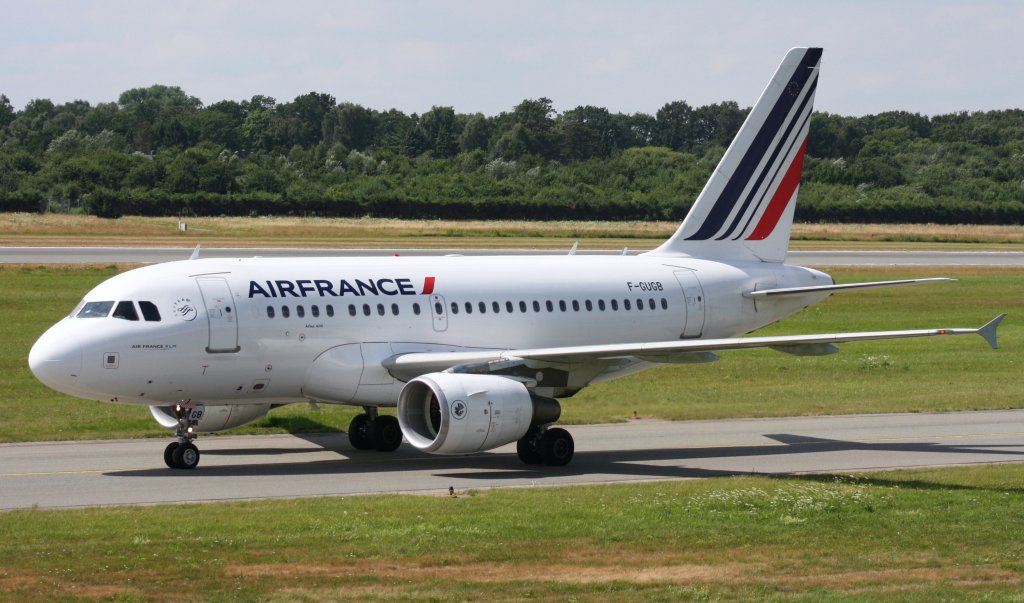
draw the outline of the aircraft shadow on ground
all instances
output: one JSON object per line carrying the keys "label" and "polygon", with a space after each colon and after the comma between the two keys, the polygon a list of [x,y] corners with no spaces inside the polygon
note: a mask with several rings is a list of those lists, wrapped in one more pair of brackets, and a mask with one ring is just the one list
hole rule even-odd
{"label": "aircraft shadow on ground", "polygon": [[317,434],[304,438],[322,448],[310,449],[283,446],[242,449],[203,450],[202,454],[208,457],[274,455],[337,452],[341,458],[327,460],[244,464],[221,466],[202,465],[194,471],[182,471],[163,468],[110,472],[113,477],[203,477],[353,475],[405,471],[430,472],[439,478],[498,482],[502,481],[529,480],[542,483],[545,477],[564,477],[595,475],[619,475],[640,478],[687,478],[763,474],[788,475],[786,471],[753,471],[710,469],[685,465],[689,461],[750,457],[757,458],[826,452],[883,452],[998,455],[1009,461],[1024,461],[1024,453],[1010,445],[968,445],[925,442],[860,442],[819,438],[789,434],[764,434],[780,444],[706,448],[667,448],[644,450],[577,452],[571,464],[565,467],[531,466],[522,464],[514,454],[492,452],[463,456],[438,456],[418,453],[405,444],[393,453],[353,450],[343,434]]}

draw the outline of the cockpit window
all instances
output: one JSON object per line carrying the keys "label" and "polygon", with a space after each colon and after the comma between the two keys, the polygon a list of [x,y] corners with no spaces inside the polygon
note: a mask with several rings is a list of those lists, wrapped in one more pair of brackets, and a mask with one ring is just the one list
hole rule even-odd
{"label": "cockpit window", "polygon": [[162,319],[156,305],[149,301],[141,301],[138,302],[145,321],[158,322]]}
{"label": "cockpit window", "polygon": [[112,317],[133,321],[138,321],[139,317],[134,305],[131,301],[122,301],[117,304]]}
{"label": "cockpit window", "polygon": [[77,314],[77,318],[98,318],[107,317],[113,307],[114,303],[113,301],[99,301],[97,302],[87,302]]}

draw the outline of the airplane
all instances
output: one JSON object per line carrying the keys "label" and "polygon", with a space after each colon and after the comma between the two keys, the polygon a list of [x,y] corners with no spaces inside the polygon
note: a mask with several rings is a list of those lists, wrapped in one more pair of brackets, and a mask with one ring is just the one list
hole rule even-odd
{"label": "airplane", "polygon": [[[882,287],[948,281],[940,278],[837,284],[824,272],[785,263],[823,49],[793,48],[786,55],[677,231],[656,249],[636,255],[499,256],[316,258],[194,258],[142,267],[114,276],[91,290],[69,314],[40,336],[27,358],[34,376],[55,390],[86,399],[149,406],[153,417],[176,434],[163,456],[171,469],[195,469],[201,456],[193,441],[198,433],[225,430],[256,420],[278,406],[299,402],[362,406],[347,433],[353,448],[393,451],[405,440],[419,451],[445,455],[473,454],[516,442],[518,456],[525,464],[561,466],[571,462],[575,446],[570,432],[555,426],[564,400],[585,387],[666,363],[698,364],[715,361],[721,351],[764,348],[795,355],[826,355],[837,351],[836,343],[978,333],[994,348],[1001,314],[982,327],[776,336],[744,336],[838,293]],[[397,407],[397,418],[378,411]]]}

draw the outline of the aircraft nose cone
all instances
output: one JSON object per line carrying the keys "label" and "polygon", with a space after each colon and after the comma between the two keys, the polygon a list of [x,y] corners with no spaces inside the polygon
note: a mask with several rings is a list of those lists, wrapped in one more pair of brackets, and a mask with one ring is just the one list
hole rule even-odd
{"label": "aircraft nose cone", "polygon": [[39,381],[55,390],[64,391],[76,381],[80,373],[82,361],[81,348],[70,342],[56,337],[51,330],[44,334],[33,346],[30,351],[28,361],[30,369]]}

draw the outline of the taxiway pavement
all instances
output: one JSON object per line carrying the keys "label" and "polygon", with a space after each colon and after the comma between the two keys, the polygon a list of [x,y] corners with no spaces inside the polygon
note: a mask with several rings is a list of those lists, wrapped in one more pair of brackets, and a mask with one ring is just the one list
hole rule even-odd
{"label": "taxiway pavement", "polygon": [[197,440],[203,458],[194,471],[170,470],[163,465],[162,452],[169,439],[0,444],[0,509],[50,508],[283,498],[405,492],[443,495],[451,485],[459,491],[476,488],[525,487],[697,478],[742,474],[785,474],[843,472],[947,465],[1024,462],[1024,410],[970,412],[869,415],[699,421],[637,421],[621,424],[568,427],[575,437],[577,454],[570,466],[533,468],[520,463],[511,444],[489,453],[445,458],[419,453],[405,443],[394,453],[354,451],[344,434],[204,437]]}

